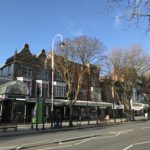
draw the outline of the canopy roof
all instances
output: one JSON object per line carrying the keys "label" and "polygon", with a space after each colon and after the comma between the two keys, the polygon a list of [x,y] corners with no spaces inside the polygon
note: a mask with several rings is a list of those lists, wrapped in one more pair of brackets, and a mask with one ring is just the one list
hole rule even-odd
{"label": "canopy roof", "polygon": [[7,83],[0,85],[0,95],[4,94],[13,95],[29,95],[29,91],[27,86],[24,82],[16,80],[15,81],[11,81]]}
{"label": "canopy roof", "polygon": [[[75,104],[75,106],[89,106],[98,107],[96,106],[103,107],[111,107],[111,109],[113,104],[112,103],[102,102],[97,102],[89,101],[77,100]],[[63,105],[64,104],[65,105],[69,105],[69,100],[67,100],[55,99],[54,101],[54,105]]]}

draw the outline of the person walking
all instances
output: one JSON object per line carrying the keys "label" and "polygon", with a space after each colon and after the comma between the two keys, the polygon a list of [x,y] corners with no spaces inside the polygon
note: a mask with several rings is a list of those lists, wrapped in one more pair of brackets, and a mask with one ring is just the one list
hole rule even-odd
{"label": "person walking", "polygon": [[105,123],[109,124],[108,123],[110,122],[110,118],[108,114],[107,114],[104,119]]}

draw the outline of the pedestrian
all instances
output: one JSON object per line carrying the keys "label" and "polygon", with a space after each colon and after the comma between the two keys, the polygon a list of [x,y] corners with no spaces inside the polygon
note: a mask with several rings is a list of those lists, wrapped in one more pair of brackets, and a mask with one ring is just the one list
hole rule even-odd
{"label": "pedestrian", "polygon": [[108,124],[110,121],[109,115],[107,114],[104,119],[106,121],[104,122]]}

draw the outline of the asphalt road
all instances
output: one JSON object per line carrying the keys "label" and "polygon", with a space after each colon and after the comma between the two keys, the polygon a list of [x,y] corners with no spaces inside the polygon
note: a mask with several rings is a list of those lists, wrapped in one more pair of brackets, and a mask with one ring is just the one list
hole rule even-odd
{"label": "asphalt road", "polygon": [[146,121],[148,122],[140,122],[111,126],[100,127],[92,128],[80,129],[76,130],[66,131],[53,132],[36,134],[32,135],[32,134],[22,136],[18,136],[4,137],[0,139],[0,150],[17,148],[31,150],[48,150],[52,149],[71,150],[125,150],[149,150],[150,148],[150,121]]}

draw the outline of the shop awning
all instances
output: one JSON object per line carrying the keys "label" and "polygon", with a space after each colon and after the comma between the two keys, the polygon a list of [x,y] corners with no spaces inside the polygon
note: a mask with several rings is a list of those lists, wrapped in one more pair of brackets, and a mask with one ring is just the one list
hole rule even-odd
{"label": "shop awning", "polygon": [[144,110],[148,109],[149,105],[148,104],[140,103],[135,103],[135,101],[132,105],[132,109],[135,110],[139,111],[140,110]]}
{"label": "shop awning", "polygon": [[[85,106],[98,107],[102,107],[106,108],[107,107],[111,107],[112,109],[112,103],[103,102],[99,102],[87,101],[77,100],[75,104],[75,106]],[[54,99],[54,105],[68,105],[69,104],[69,100],[58,99]]]}

